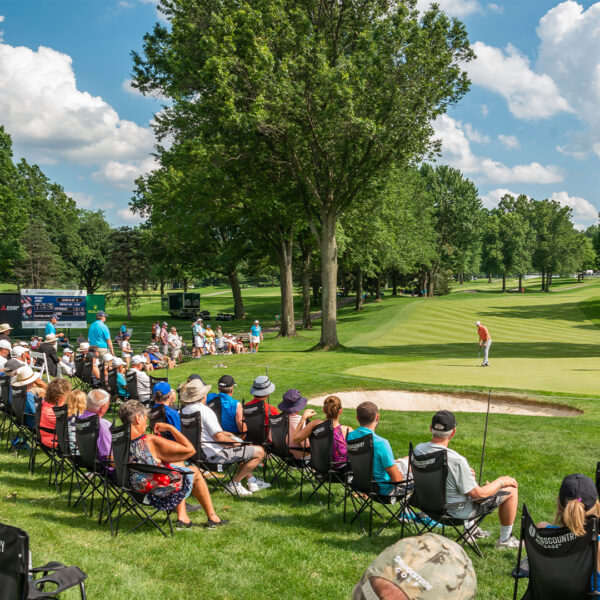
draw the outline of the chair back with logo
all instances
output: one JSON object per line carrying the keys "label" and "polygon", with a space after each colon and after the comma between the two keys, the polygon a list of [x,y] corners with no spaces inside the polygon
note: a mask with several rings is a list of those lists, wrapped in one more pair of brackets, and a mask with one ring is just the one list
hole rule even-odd
{"label": "chair back with logo", "polygon": [[523,598],[530,600],[582,600],[589,597],[590,584],[596,565],[598,544],[597,539],[598,526],[596,517],[589,517],[586,526],[586,535],[577,538],[567,527],[557,528],[537,528],[530,515],[526,505],[523,505],[521,528],[521,538],[525,544],[529,566],[529,585]]}
{"label": "chair back with logo", "polygon": [[309,437],[310,451],[310,463],[314,470],[321,474],[326,475],[333,467],[332,459],[333,447],[333,429],[331,420],[328,419],[321,423],[314,428]]}
{"label": "chair back with logo", "polygon": [[137,380],[137,374],[136,370],[132,370],[126,374],[126,390],[129,395],[129,399],[133,399],[138,400],[139,396],[138,397]]}
{"label": "chair back with logo", "polygon": [[82,463],[87,469],[93,472],[97,471],[98,467],[97,456],[97,444],[99,433],[99,416],[95,414],[89,417],[81,418],[76,418],[76,443],[79,450]]}
{"label": "chair back with logo", "polygon": [[108,370],[107,376],[108,390],[112,398],[116,398],[118,394],[118,389],[117,380],[118,372],[116,368],[112,368]]}
{"label": "chair back with logo", "polygon": [[125,424],[117,427],[111,425],[112,448],[114,467],[114,477],[115,481],[119,487],[130,488],[129,475],[129,470],[128,465],[130,461],[130,423]]}
{"label": "chair back with logo", "polygon": [[446,511],[446,482],[448,474],[447,453],[446,449],[424,454],[415,455],[411,443],[409,451],[410,469],[413,474],[414,484],[414,490],[410,501],[412,505],[416,506],[429,515],[444,515]]}
{"label": "chair back with logo", "polygon": [[75,355],[74,360],[75,376],[81,380],[83,380],[83,375],[84,355],[79,353]]}
{"label": "chair back with logo", "polygon": [[188,460],[193,461],[206,461],[206,456],[202,448],[201,443],[202,422],[200,412],[196,412],[192,414],[181,414],[181,432],[190,442],[194,447],[196,451],[195,455]]}
{"label": "chair back with logo", "polygon": [[357,438],[347,441],[347,449],[348,459],[353,476],[351,485],[353,489],[365,494],[371,494],[373,491],[373,461],[374,455],[373,436],[368,434]]}
{"label": "chair back with logo", "polygon": [[23,531],[15,527],[0,523],[0,600],[26,600],[28,596],[29,543],[28,535]]}
{"label": "chair back with logo", "polygon": [[222,427],[222,404],[220,396],[217,395],[209,401],[207,401],[207,406],[214,412],[216,416],[220,426]]}
{"label": "chair back with logo", "polygon": [[18,424],[22,426],[25,424],[27,393],[26,387],[22,387],[18,388],[12,388],[12,410]]}
{"label": "chair back with logo", "polygon": [[154,428],[155,424],[160,423],[169,423],[166,417],[165,404],[158,403],[149,411],[148,415],[150,426],[151,431],[154,432]]}
{"label": "chair back with logo", "polygon": [[82,374],[81,378],[83,382],[91,386],[92,385],[92,381],[93,361],[85,359],[83,363]]}
{"label": "chair back with logo", "polygon": [[53,409],[56,420],[55,425],[56,439],[59,452],[61,456],[70,456],[68,420],[68,406],[65,404],[60,406],[54,406]]}
{"label": "chair back with logo", "polygon": [[267,440],[265,425],[265,406],[264,399],[251,404],[245,404],[243,407],[243,418],[247,428],[246,435],[246,441],[259,445],[264,445]]}
{"label": "chair back with logo", "polygon": [[272,442],[273,453],[282,458],[287,458],[291,456],[289,449],[288,439],[289,429],[289,416],[286,411],[275,416],[270,416],[269,425],[270,435]]}

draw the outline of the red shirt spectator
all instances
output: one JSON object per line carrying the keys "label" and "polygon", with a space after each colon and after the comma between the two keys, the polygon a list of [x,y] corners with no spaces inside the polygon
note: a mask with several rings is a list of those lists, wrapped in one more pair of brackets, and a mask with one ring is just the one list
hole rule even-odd
{"label": "red shirt spectator", "polygon": [[49,383],[46,391],[46,395],[41,405],[40,431],[41,443],[45,446],[54,449],[57,445],[54,439],[54,433],[56,421],[56,417],[53,408],[64,404],[67,395],[71,390],[71,385],[66,379],[56,379]]}

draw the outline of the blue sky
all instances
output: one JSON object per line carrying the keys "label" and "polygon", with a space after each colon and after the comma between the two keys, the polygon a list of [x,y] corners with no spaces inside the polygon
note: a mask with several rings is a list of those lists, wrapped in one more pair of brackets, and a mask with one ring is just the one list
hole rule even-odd
{"label": "blue sky", "polygon": [[[538,198],[554,198],[574,209],[574,222],[581,228],[597,221],[600,147],[600,45],[600,2],[532,0],[439,0],[440,7],[464,21],[478,58],[467,67],[473,84],[469,94],[434,125],[444,148],[441,161],[458,167],[477,184],[485,206],[492,207],[504,193],[523,193]],[[84,208],[103,209],[113,224],[132,224],[138,220],[127,211],[135,177],[153,168],[151,118],[161,107],[161,101],[140,96],[128,86],[132,63],[129,52],[140,49],[143,36],[158,19],[155,0],[2,0],[0,10],[0,121],[12,136],[16,156],[37,163]]]}

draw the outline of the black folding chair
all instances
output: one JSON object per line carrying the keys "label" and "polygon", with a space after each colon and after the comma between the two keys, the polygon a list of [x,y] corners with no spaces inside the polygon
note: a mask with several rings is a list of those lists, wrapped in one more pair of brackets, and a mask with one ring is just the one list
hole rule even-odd
{"label": "black folding chair", "polygon": [[[233,478],[242,460],[229,463],[212,462],[207,456],[202,445],[202,421],[200,412],[196,412],[188,415],[181,414],[181,431],[192,444],[196,451],[195,455],[191,457],[188,461],[194,463],[201,471],[210,472],[214,476],[210,478],[214,483],[211,490],[213,492],[220,487],[233,496],[237,496],[237,493],[232,492],[227,485]],[[212,445],[217,445],[225,447],[231,447],[239,444],[234,442],[211,442]],[[240,445],[245,446],[252,444],[245,442]]]}
{"label": "black folding chair", "polygon": [[268,440],[268,430],[265,425],[266,413],[264,399],[251,404],[243,404],[242,408],[243,412],[243,420],[246,426],[245,440],[255,445],[262,446],[265,452],[265,457],[263,461],[263,479],[266,480],[266,472],[269,461],[273,462],[271,451],[271,445]]}
{"label": "black folding chair", "polygon": [[[350,523],[358,519],[362,529],[367,532],[362,519],[363,514],[368,510],[369,514],[368,535],[372,535],[373,512],[385,522],[376,534],[377,536],[386,528],[395,522],[401,525],[401,538],[404,534],[404,529],[409,527],[409,523],[414,521],[414,515],[408,503],[412,490],[412,484],[407,480],[400,482],[380,481],[374,480],[373,473],[374,453],[373,436],[368,434],[347,442],[347,450],[351,474],[347,480],[344,502],[344,522],[346,522],[346,516],[347,498],[349,497],[355,514]],[[392,491],[388,494],[381,493],[382,486],[392,486]]]}
{"label": "black folding chair", "polygon": [[150,425],[150,431],[154,433],[154,426],[158,423],[169,423],[166,417],[165,404],[158,403],[152,407],[148,414],[148,417]]}
{"label": "black folding chair", "polygon": [[25,445],[30,450],[34,442],[34,429],[27,424],[27,420],[35,420],[35,413],[27,412],[26,404],[27,400],[27,391],[25,387],[12,389],[12,404],[13,422],[16,427],[16,434],[19,438],[18,443],[14,445],[17,453],[20,446]]}
{"label": "black folding chair", "polygon": [[56,419],[55,428],[55,433],[57,445],[55,452],[56,467],[55,468],[55,484],[57,493],[61,493],[64,482],[69,482],[69,506],[71,501],[73,485],[76,482],[81,493],[81,481],[77,476],[79,472],[75,464],[76,458],[71,451],[69,440],[68,409],[67,405],[53,406]]}
{"label": "black folding chair", "polygon": [[113,529],[111,498],[112,490],[106,465],[99,460],[97,454],[97,444],[100,427],[98,414],[83,418],[76,418],[76,439],[77,447],[80,453],[77,465],[85,480],[81,495],[75,504],[75,507],[81,502],[87,515],[85,504],[89,498],[90,511],[88,515],[93,516],[94,500],[96,493],[100,494],[101,502],[98,523],[102,523],[105,504],[106,506],[106,519],[110,525],[111,533]]}
{"label": "black folding chair", "polygon": [[222,427],[222,404],[221,399],[218,395],[206,403],[209,408],[211,408],[217,417],[220,426]]}
{"label": "black folding chair", "polygon": [[[600,596],[600,591],[591,591],[592,577],[598,587],[597,563],[598,545],[598,522],[596,517],[588,517],[586,524],[586,534],[577,538],[567,527],[555,528],[537,528],[530,515],[527,506],[523,505],[521,521],[521,542],[517,557],[517,565],[513,572],[515,578],[513,600],[517,600],[519,580],[528,577],[528,586],[521,600],[583,600],[587,598]],[[523,542],[527,553],[527,567],[521,563]]]}
{"label": "black folding chair", "polygon": [[35,470],[37,455],[40,450],[44,454],[45,460],[37,466],[42,467],[49,466],[49,486],[52,486],[53,478],[55,471],[55,448],[46,446],[42,442],[42,432],[52,435],[52,440],[55,441],[55,429],[46,428],[41,426],[42,401],[36,402],[36,408],[34,420],[34,434],[32,444],[30,449],[29,468],[30,473],[33,474]]}
{"label": "black folding chair", "polygon": [[[269,428],[271,440],[271,454],[276,458],[275,473],[271,483],[279,482],[281,478],[285,475],[285,490],[288,486],[289,478],[297,484],[301,484],[305,478],[314,487],[314,479],[308,463],[308,454],[305,447],[297,446],[289,446],[289,414],[285,412],[278,415],[269,417]],[[291,450],[295,450],[302,453],[302,458],[298,458],[292,454]],[[301,486],[299,499],[302,500],[302,484]]]}
{"label": "black folding chair", "polygon": [[137,400],[139,399],[138,393],[137,382],[137,374],[134,369],[126,374],[126,389],[130,399]]}
{"label": "black folding chair", "polygon": [[11,378],[3,374],[0,378],[0,441],[7,435],[7,441],[6,448],[8,448],[12,439],[14,428],[13,419],[13,415],[10,403],[11,393]]}
{"label": "black folding chair", "polygon": [[[460,509],[465,503],[446,503],[446,484],[448,473],[447,451],[445,449],[422,455],[415,455],[411,442],[409,452],[409,461],[414,480],[414,490],[410,500],[410,505],[425,514],[430,519],[421,521],[422,525],[420,533],[433,530],[439,523],[442,527],[442,535],[445,535],[445,530],[448,526],[458,534],[457,543],[466,544],[474,550],[479,556],[484,557],[472,534],[484,519],[497,508],[496,497],[508,495],[508,492],[499,491],[495,495],[474,501],[478,509],[477,514],[469,519],[462,519],[451,516],[449,512]],[[458,529],[459,525],[465,528],[462,532]]]}
{"label": "black folding chair", "polygon": [[130,462],[130,449],[131,435],[130,423],[117,427],[111,427],[113,457],[114,463],[114,482],[117,493],[114,503],[118,504],[118,512],[115,522],[114,534],[117,535],[120,527],[122,518],[128,515],[137,516],[139,521],[135,526],[128,530],[127,535],[145,524],[152,525],[166,537],[168,533],[164,531],[165,524],[169,525],[170,535],[174,534],[171,519],[171,510],[165,511],[165,520],[160,525],[155,519],[156,515],[163,511],[143,502],[146,494],[136,491],[131,487],[130,478],[131,471],[149,474],[170,474],[172,470],[162,467]]}
{"label": "black folding chair", "polygon": [[110,368],[107,373],[107,390],[111,396],[111,406],[115,407],[118,406],[120,399],[118,393],[118,389],[117,380],[118,372],[116,368]]}
{"label": "black folding chair", "polygon": [[[347,483],[348,463],[346,461],[342,462],[333,462],[333,428],[331,420],[327,420],[315,427],[309,436],[310,452],[309,465],[312,470],[312,475],[316,484],[307,501],[309,501],[317,494],[320,489],[324,487],[327,492],[327,508],[330,509],[330,504],[332,492],[332,484],[336,483],[340,483],[344,485]],[[301,486],[300,497],[302,497],[302,489],[304,477],[301,477]]]}
{"label": "black folding chair", "polygon": [[[29,537],[25,531],[12,526],[0,523],[0,540],[2,549],[0,563],[0,600],[36,600],[57,598],[59,594],[72,587],[79,586],[82,600],[86,600],[86,595],[84,581],[88,576],[75,566],[66,566],[57,562],[50,562],[41,567],[33,568],[29,567],[30,554],[29,549]],[[46,592],[45,586],[49,588]]]}
{"label": "black folding chair", "polygon": [[89,391],[90,387],[87,383],[84,382],[83,378],[84,354],[76,354],[74,358],[74,367],[75,371],[74,376],[72,379],[72,384],[74,388],[78,388],[85,392]]}

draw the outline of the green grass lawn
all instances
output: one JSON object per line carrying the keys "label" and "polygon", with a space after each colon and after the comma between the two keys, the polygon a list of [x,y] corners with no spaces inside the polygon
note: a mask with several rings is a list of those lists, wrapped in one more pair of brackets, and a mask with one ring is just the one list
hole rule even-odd
{"label": "green grass lawn", "polygon": [[[558,402],[582,409],[584,414],[573,419],[491,415],[483,480],[511,474],[520,482],[520,500],[527,503],[536,519],[552,519],[559,484],[565,473],[580,472],[593,476],[600,453],[596,454],[597,425],[600,415],[597,360],[599,354],[600,292],[597,282],[575,287],[574,280],[567,280],[552,293],[501,294],[482,285],[477,293],[456,293],[436,299],[386,298],[380,303],[371,303],[358,315],[349,306],[340,310],[339,335],[344,348],[328,353],[310,351],[320,338],[318,328],[287,340],[268,334],[259,354],[209,358],[193,361],[168,373],[173,385],[195,371],[214,386],[222,373],[231,373],[239,383],[235,397],[248,399],[252,379],[266,370],[278,387],[273,399],[276,405],[287,388],[298,387],[306,396],[351,389],[481,389],[526,391],[533,397],[559,396]],[[77,510],[67,508],[66,499],[48,489],[43,475],[28,476],[26,456],[15,457],[0,449],[0,519],[28,530],[35,564],[53,560],[79,565],[88,575],[89,598],[124,598],[297,599],[340,599],[350,597],[352,587],[375,555],[398,538],[399,530],[393,528],[379,538],[368,539],[356,528],[342,524],[340,492],[330,510],[297,502],[297,490],[265,490],[248,499],[234,499],[218,491],[213,497],[218,513],[232,522],[223,530],[182,532],[169,540],[150,530],[116,538]],[[479,581],[478,599],[510,598],[516,551],[496,552],[492,547],[499,530],[496,517],[487,519],[492,538],[481,543],[485,559],[471,555]],[[409,444],[426,440],[430,413],[385,411],[378,432],[389,439],[397,456],[405,455]],[[458,433],[452,447],[469,458],[476,471],[479,467],[485,415],[460,413]],[[245,295],[250,319],[224,329],[245,327],[256,316],[267,323],[279,311],[277,295],[262,287]],[[132,322],[135,342],[146,343],[151,321],[162,318],[158,301],[142,305]],[[478,368],[475,320],[483,320],[493,337],[489,369]],[[213,313],[231,306],[231,295],[222,294],[202,299]],[[119,324],[123,313],[112,307],[109,325]],[[347,410],[342,421],[354,426],[353,411]]]}

